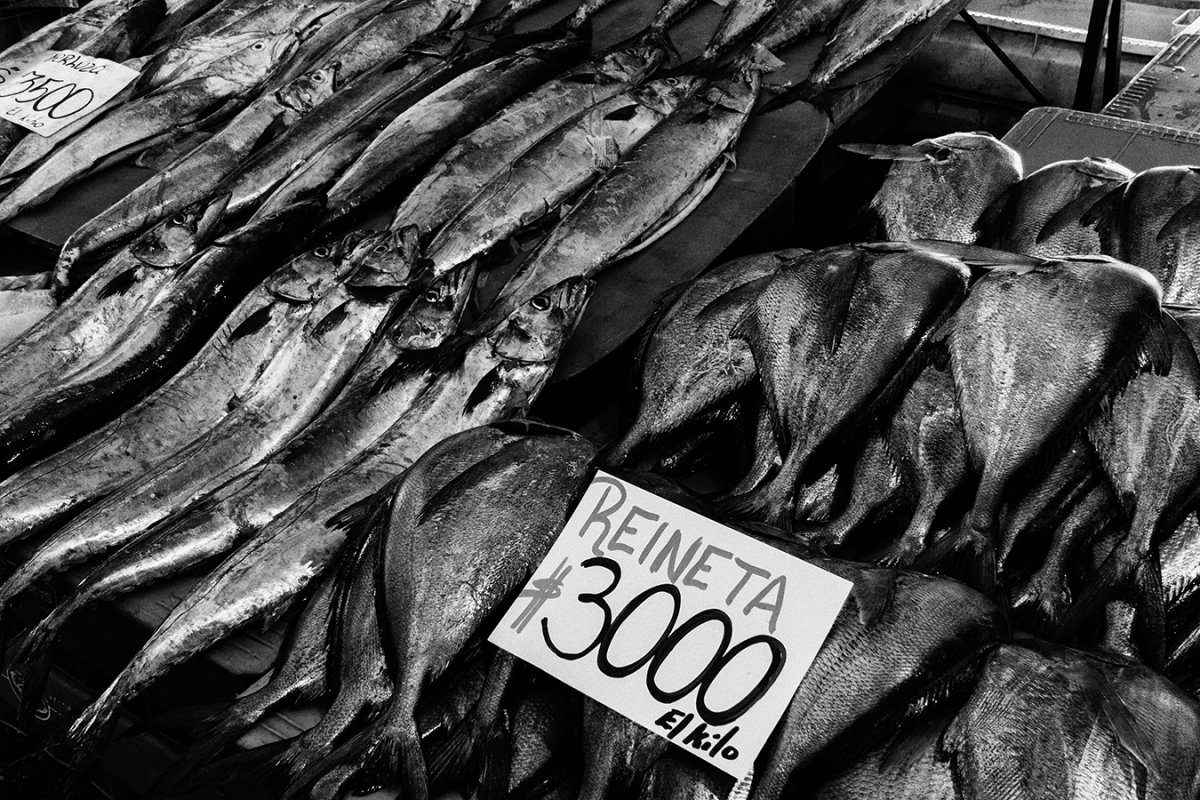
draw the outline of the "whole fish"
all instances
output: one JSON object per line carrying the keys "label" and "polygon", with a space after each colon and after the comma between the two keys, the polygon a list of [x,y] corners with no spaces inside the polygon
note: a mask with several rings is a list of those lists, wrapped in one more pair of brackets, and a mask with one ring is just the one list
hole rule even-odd
{"label": "whole fish", "polygon": [[583,47],[582,42],[571,34],[558,39],[532,44],[513,53],[469,70],[419,100],[388,124],[328,190],[325,223],[344,218],[356,209],[378,197],[400,180],[421,170],[456,140],[534,85],[558,71],[579,55]]}
{"label": "whole fish", "polygon": [[843,14],[860,6],[863,0],[785,0],[767,20],[762,29],[755,37],[755,41],[769,51],[775,52],[808,35],[829,27]]}
{"label": "whole fish", "polygon": [[78,433],[80,428],[90,430],[128,407],[164,381],[195,353],[229,312],[261,277],[272,256],[278,258],[295,239],[315,209],[310,205],[300,205],[276,217],[239,230],[234,237],[219,240],[173,272],[144,310],[131,320],[122,336],[103,354],[55,383],[54,389],[8,407],[8,414],[0,425],[0,452],[9,465],[29,458],[39,448]]}
{"label": "whole fish", "polygon": [[849,436],[855,424],[871,416],[903,391],[921,366],[935,329],[950,316],[966,294],[969,269],[964,261],[910,244],[842,245],[805,256],[777,272],[735,327],[732,335],[747,342],[754,357],[784,461],[778,473],[765,485],[731,504],[737,511],[777,525],[790,525],[798,482],[818,477],[835,444]]}
{"label": "whole fish", "polygon": [[173,612],[103,695],[76,721],[71,736],[84,745],[83,755],[93,754],[109,728],[114,710],[170,668],[252,619],[277,614],[340,554],[348,526],[358,514],[347,507],[371,497],[436,443],[456,432],[524,412],[547,382],[561,347],[581,314],[591,288],[586,282],[568,282],[533,300],[487,337],[452,345],[449,364],[385,436],[308,493],[222,563]]}
{"label": "whole fish", "polygon": [[[293,54],[300,41],[298,32],[286,30],[278,33],[255,35],[233,56],[221,60],[221,69],[206,76],[189,80],[117,106],[62,143],[43,159],[29,167],[30,171],[0,203],[0,220],[6,220],[49,199],[61,189],[108,163],[128,157],[187,131],[210,124],[217,118],[235,111],[252,90]],[[18,149],[5,162],[3,169],[20,169],[12,162],[20,153]]]}
{"label": "whole fish", "polygon": [[496,179],[505,174],[517,159],[558,128],[605,101],[627,92],[641,81],[666,59],[665,47],[654,36],[630,44],[620,45],[566,71],[505,106],[490,119],[461,138],[428,171],[395,212],[392,228],[414,225],[427,234],[434,232]]}
{"label": "whole fish", "polygon": [[224,196],[192,207],[155,226],[106,262],[78,291],[30,329],[23,337],[0,353],[0,372],[6,379],[0,390],[0,405],[12,409],[63,380],[64,375],[91,362],[115,344],[164,287],[174,280],[176,271],[213,240],[225,208]]}
{"label": "whole fish", "polygon": [[[319,65],[276,90],[266,92],[233,118],[221,131],[77,229],[63,246],[57,269],[59,282],[66,282],[66,274],[73,262],[118,243],[152,222],[170,214],[194,197],[201,197],[235,175],[267,137],[274,140],[336,95],[338,110],[353,109],[353,98],[346,98],[347,84],[405,57],[396,54],[445,21],[462,19],[473,11],[474,4],[463,0],[417,3],[400,0],[389,5],[324,57]],[[242,206],[240,197],[232,203],[235,209]],[[403,75],[392,75],[393,80],[403,81]]]}
{"label": "whole fish", "polygon": [[996,541],[999,510],[1008,495],[1046,468],[1056,445],[1065,446],[1103,400],[1121,390],[1135,374],[1148,369],[1165,372],[1172,360],[1160,308],[1161,288],[1147,272],[1101,256],[1080,256],[1033,266],[997,266],[976,283],[949,325],[946,339],[973,473],[979,478],[973,507],[954,532],[928,551],[932,564],[949,556],[962,561],[972,583],[990,593],[996,584]]}
{"label": "whole fish", "polygon": [[[617,164],[620,157],[639,142],[695,89],[699,79],[684,77],[651,81],[636,90],[611,97],[554,131],[507,167],[454,214],[428,245],[427,252],[436,272],[481,255],[513,233],[535,223]],[[403,207],[394,220],[407,219]]]}
{"label": "whole fish", "polygon": [[[231,195],[230,208],[235,213],[253,210],[279,186],[289,181],[289,175],[315,160],[331,146],[345,147],[340,141],[353,138],[360,152],[377,132],[415,101],[453,77],[466,61],[461,56],[464,35],[460,32],[440,32],[422,38],[400,53],[397,64],[377,74],[368,75],[339,93],[253,156],[225,181]],[[351,162],[356,154],[347,154],[343,165]]]}
{"label": "whole fish", "polygon": [[[340,388],[392,308],[393,301],[414,277],[415,235],[390,245],[391,233],[365,238],[349,256],[350,274],[317,302],[305,324],[283,343],[242,397],[235,394],[228,413],[207,431],[144,474],[140,474],[55,533],[0,586],[0,610],[6,607],[13,597],[47,575],[70,569],[136,540],[155,524],[264,458],[313,419]],[[387,292],[375,273],[386,272]]]}
{"label": "whole fish", "polygon": [[1155,167],[1141,172],[1123,186],[1095,204],[1082,221],[1095,225],[1101,236],[1105,253],[1150,271],[1163,286],[1164,302],[1200,305],[1200,275],[1196,272],[1200,261],[1197,233],[1200,225],[1200,170],[1187,166]]}
{"label": "whole fish", "polygon": [[[427,798],[428,784],[415,713],[426,683],[441,673],[467,643],[483,633],[482,627],[531,574],[559,533],[588,476],[595,448],[579,436],[561,429],[537,428],[448,482],[431,481],[419,461],[399,483],[392,496],[383,557],[384,603],[390,638],[397,651],[406,655],[393,673],[396,690],[384,713],[334,754],[338,761],[351,760],[373,777],[398,781],[407,797]],[[470,749],[490,736],[485,720],[469,718],[451,733],[451,739],[462,738]],[[529,491],[546,500],[531,507],[520,498]],[[451,448],[470,432],[447,440],[442,447]]]}
{"label": "whole fish", "polygon": [[266,459],[163,522],[145,537],[128,545],[95,567],[39,628],[42,640],[52,640],[65,622],[84,607],[164,580],[229,552],[389,429],[433,379],[420,355],[439,346],[454,332],[466,298],[461,274],[450,273],[413,301],[363,358],[343,391],[299,434]]}
{"label": "whole fish", "polygon": [[507,282],[485,314],[485,320],[496,321],[530,298],[570,277],[592,277],[653,224],[716,162],[734,145],[760,91],[760,73],[752,64],[711,84],[683,103],[636,146],[563,218],[541,245]]}
{"label": "whole fish", "polygon": [[[1088,158],[1055,162],[1038,169],[1011,186],[993,202],[980,221],[982,243],[1005,250],[1048,258],[1069,255],[1084,255],[1100,253],[1099,237],[1093,233],[1090,242],[1077,235],[1071,236],[1060,234],[1043,240],[1042,233],[1062,211],[1083,196],[1100,197],[1133,176],[1132,172],[1108,158]],[[1072,231],[1077,234],[1087,230],[1076,226]]]}
{"label": "whole fish", "polygon": [[845,145],[842,149],[893,162],[886,178],[871,202],[870,208],[877,217],[884,237],[894,241],[933,239],[972,243],[978,239],[977,223],[984,212],[1001,194],[1022,177],[1022,161],[1017,152],[987,133],[954,133],[920,141],[913,145]]}
{"label": "whole fish", "polygon": [[1090,579],[1075,608],[1081,611],[1093,610],[1116,590],[1129,592],[1138,611],[1143,655],[1151,665],[1161,665],[1165,658],[1165,618],[1162,578],[1155,545],[1176,529],[1200,496],[1200,450],[1191,446],[1200,424],[1200,366],[1195,349],[1200,343],[1200,310],[1172,312],[1166,329],[1171,351],[1171,366],[1168,375],[1145,374],[1134,377],[1113,400],[1107,414],[1092,420],[1087,432],[1129,523],[1128,533],[1107,560],[1100,573]]}
{"label": "whole fish", "polygon": [[[968,690],[976,668],[989,649],[1008,635],[1002,611],[982,595],[952,580],[808,557],[810,562],[852,581],[851,602],[847,602],[764,751],[759,756],[751,799],[767,800],[784,796],[787,788],[808,786],[846,763],[839,763],[837,744],[844,743],[861,752],[895,732],[906,719]],[[786,551],[795,547],[773,542]]]}
{"label": "whole fish", "polygon": [[0,483],[0,542],[6,543],[46,529],[155,467],[169,456],[213,427],[252,387],[277,349],[310,317],[315,301],[333,287],[342,259],[353,240],[321,246],[289,262],[248,295],[201,350],[170,380],[129,411],[88,435]]}
{"label": "whole fish", "polygon": [[851,766],[823,783],[815,793],[815,800],[958,800],[951,767],[942,756],[940,742],[955,713],[951,710],[935,712],[910,724],[885,743],[872,748]]}
{"label": "whole fish", "polygon": [[749,348],[742,340],[730,338],[730,331],[773,273],[808,251],[798,249],[780,251],[735,259],[706,272],[684,287],[647,331],[638,361],[635,390],[637,401],[633,424],[604,454],[605,463],[624,464],[643,446],[680,430],[705,411],[712,408],[752,381],[757,371]]}
{"label": "whole fish", "polygon": [[876,2],[865,2],[850,8],[839,18],[836,32],[825,44],[807,80],[810,85],[822,90],[846,70],[890,41],[904,31],[936,15],[948,5],[947,0],[880,0]]}
{"label": "whole fish", "polygon": [[949,763],[954,785],[963,797],[1024,799],[1043,798],[1152,797],[1167,800],[1194,797],[1200,788],[1200,706],[1168,680],[1137,663],[1106,653],[1089,654],[1034,640],[999,647],[985,665],[972,696],[941,736],[940,750]]}

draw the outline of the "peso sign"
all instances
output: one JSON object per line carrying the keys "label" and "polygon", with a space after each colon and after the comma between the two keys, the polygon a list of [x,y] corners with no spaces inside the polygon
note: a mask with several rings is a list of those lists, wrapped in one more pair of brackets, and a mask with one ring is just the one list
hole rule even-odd
{"label": "peso sign", "polygon": [[66,127],[95,113],[139,75],[138,71],[109,60],[91,57],[66,50],[51,53],[45,60],[14,76],[8,74],[0,87],[0,118],[22,126],[44,137],[52,135]]}
{"label": "peso sign", "polygon": [[601,471],[590,486],[558,539],[490,637],[491,641],[735,777],[745,777],[823,643],[851,588],[848,581]]}

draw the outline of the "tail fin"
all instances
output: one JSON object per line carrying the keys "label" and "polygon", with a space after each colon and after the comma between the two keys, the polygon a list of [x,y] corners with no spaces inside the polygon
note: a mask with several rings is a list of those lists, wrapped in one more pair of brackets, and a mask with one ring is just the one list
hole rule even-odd
{"label": "tail fin", "polygon": [[[1096,574],[1090,576],[1085,589],[1073,603],[1065,615],[1057,633],[1065,641],[1070,641],[1078,637],[1088,623],[1103,619],[1106,605],[1113,598],[1125,594],[1135,586],[1144,560],[1137,552],[1137,544],[1132,534],[1127,534],[1109,554]],[[1153,580],[1144,575],[1140,583],[1148,586]],[[1162,607],[1161,594],[1156,605],[1161,613]],[[1158,581],[1161,588],[1161,576]]]}
{"label": "tail fin", "polygon": [[728,498],[722,505],[723,510],[731,516],[743,520],[762,522],[790,533],[793,527],[791,507],[786,498],[777,498],[778,490],[774,488],[778,478],[778,472],[774,479],[762,484],[748,493]]}
{"label": "tail fin", "polygon": [[13,660],[22,665],[24,678],[18,708],[17,725],[27,729],[39,708],[48,678],[55,644],[63,623],[68,617],[60,614],[61,605],[40,622],[27,634]]}
{"label": "tail fin", "polygon": [[430,755],[428,762],[429,784],[435,787],[447,786],[456,781],[461,783],[463,778],[477,777],[478,785],[475,795],[479,800],[500,800],[507,795],[512,754],[507,725],[502,718],[489,727],[480,727],[474,715],[468,715],[456,725],[446,738]]}
{"label": "tail fin", "polygon": [[943,536],[933,544],[916,560],[915,565],[919,570],[936,572],[958,578],[979,591],[989,596],[995,596],[997,589],[997,569],[996,548],[993,536],[971,525],[969,519],[964,519],[957,528]]}

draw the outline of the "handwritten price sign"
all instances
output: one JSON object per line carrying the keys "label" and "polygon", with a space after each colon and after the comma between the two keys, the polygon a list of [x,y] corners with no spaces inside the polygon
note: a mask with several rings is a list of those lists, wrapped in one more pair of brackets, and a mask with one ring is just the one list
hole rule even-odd
{"label": "handwritten price sign", "polygon": [[823,643],[851,588],[850,582],[603,472],[598,474],[552,548],[491,636],[489,640],[739,779],[747,774]]}
{"label": "handwritten price sign", "polygon": [[95,113],[139,75],[138,71],[112,61],[82,55],[71,50],[52,52],[46,60],[31,67],[16,77],[8,75],[0,86],[0,118],[22,126],[44,137],[52,135],[68,125]]}

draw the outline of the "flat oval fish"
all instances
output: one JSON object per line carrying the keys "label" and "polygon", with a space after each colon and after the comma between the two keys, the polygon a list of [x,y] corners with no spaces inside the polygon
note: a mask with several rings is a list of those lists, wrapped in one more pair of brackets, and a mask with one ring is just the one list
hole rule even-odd
{"label": "flat oval fish", "polygon": [[953,133],[945,136],[920,141],[913,145],[845,145],[842,149],[893,162],[886,178],[871,202],[870,209],[876,215],[884,237],[894,241],[933,239],[972,243],[978,239],[977,223],[986,208],[1022,177],[1022,161],[1017,152],[987,133]]}
{"label": "flat oval fish", "polygon": [[1012,186],[989,207],[979,224],[982,231],[981,243],[1004,250],[1047,258],[1101,253],[1100,237],[1094,229],[1079,224],[1078,206],[1098,199],[1134,175],[1131,171],[1109,159],[1088,157],[1083,159],[1053,162],[1031,173]]}

